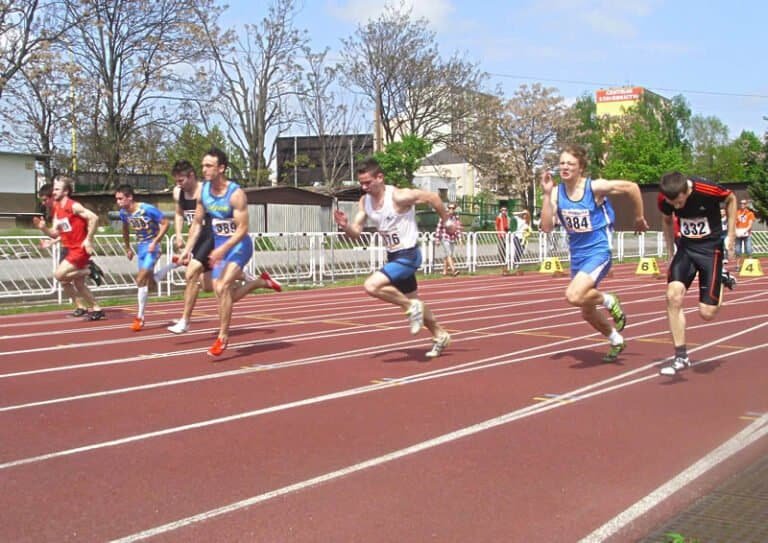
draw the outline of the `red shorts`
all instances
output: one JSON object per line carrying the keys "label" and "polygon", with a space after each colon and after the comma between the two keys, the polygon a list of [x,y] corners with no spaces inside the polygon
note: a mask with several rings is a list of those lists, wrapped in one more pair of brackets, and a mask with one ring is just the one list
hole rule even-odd
{"label": "red shorts", "polygon": [[77,247],[67,248],[67,252],[65,258],[69,262],[74,265],[78,269],[83,269],[87,267],[90,260],[90,254],[81,246]]}

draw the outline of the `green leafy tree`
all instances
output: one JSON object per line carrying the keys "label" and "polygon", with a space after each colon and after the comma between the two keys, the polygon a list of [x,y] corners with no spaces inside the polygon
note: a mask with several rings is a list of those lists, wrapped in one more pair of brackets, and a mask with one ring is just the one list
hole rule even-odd
{"label": "green leafy tree", "polygon": [[422,159],[431,151],[432,144],[424,139],[414,135],[407,135],[400,140],[389,143],[383,152],[379,152],[374,154],[382,169],[388,182],[399,187],[408,187],[412,186],[414,172],[418,169]]}
{"label": "green leafy tree", "polygon": [[212,147],[217,147],[228,153],[230,164],[229,176],[236,179],[242,179],[247,170],[243,161],[236,153],[232,153],[227,139],[218,127],[213,127],[206,135],[194,124],[186,124],[182,128],[175,142],[165,147],[165,157],[167,164],[169,184],[173,184],[173,180],[170,176],[170,169],[177,160],[187,160],[199,171],[199,166],[205,153]]}
{"label": "green leafy tree", "polygon": [[627,179],[643,184],[656,183],[664,173],[672,170],[683,171],[688,171],[690,162],[686,159],[684,151],[681,147],[670,147],[659,130],[649,125],[639,118],[634,118],[620,130],[615,130],[609,141],[609,150],[608,157],[602,171],[602,177],[609,178]]}
{"label": "green leafy tree", "polygon": [[605,129],[605,122],[597,116],[596,104],[591,94],[585,94],[577,99],[571,107],[572,114],[577,119],[578,127],[576,131],[559,134],[558,140],[562,143],[575,143],[585,148],[588,154],[588,168],[586,173],[593,177],[597,176],[605,156],[607,135]]}

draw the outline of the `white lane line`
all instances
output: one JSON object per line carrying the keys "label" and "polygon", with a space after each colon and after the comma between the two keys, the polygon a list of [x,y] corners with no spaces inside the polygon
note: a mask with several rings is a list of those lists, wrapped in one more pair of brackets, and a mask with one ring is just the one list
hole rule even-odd
{"label": "white lane line", "polygon": [[[645,376],[634,380],[584,394],[579,394],[572,392],[567,393],[572,401],[564,404],[556,399],[549,400],[430,439],[350,466],[289,485],[217,508],[136,533],[114,540],[113,543],[128,543],[146,539],[233,512],[288,494],[299,491],[377,466],[476,434],[520,419],[543,413],[550,410],[572,405],[577,402],[642,382],[661,377],[655,374]],[[758,439],[765,435],[768,429],[764,428],[754,432],[754,423],[739,435],[754,433],[750,442]],[[754,350],[749,348],[743,351]],[[768,419],[766,414],[763,419]]]}
{"label": "white lane line", "polygon": [[[36,456],[0,463],[0,470],[40,462],[84,452],[111,447],[177,433],[269,414],[294,408],[306,406],[372,392],[398,385],[411,384],[429,379],[436,379],[471,371],[477,371],[502,364],[518,363],[528,359],[551,356],[571,351],[573,347],[563,349],[495,363],[491,365],[433,374],[414,379],[408,377],[383,383],[377,383],[313,397],[232,415],[131,436]],[[563,394],[572,397],[573,402],[592,396],[594,393],[583,395],[585,392],[625,378],[636,373],[655,367],[657,363],[652,363],[640,368],[634,369],[604,380],[584,386]],[[509,415],[545,410],[558,406],[567,405],[554,400],[537,403],[514,412]],[[767,325],[765,322],[701,346],[695,350],[700,350]],[[604,389],[604,392],[659,377],[655,372],[650,375]],[[764,347],[768,344],[743,349],[727,354],[730,356]],[[587,344],[576,348],[585,348],[591,345]]]}
{"label": "white lane line", "polygon": [[659,487],[593,532],[580,540],[580,543],[600,543],[621,530],[633,521],[651,510],[702,475],[732,456],[746,448],[753,443],[768,435],[768,413],[760,417],[730,439],[667,482]]}

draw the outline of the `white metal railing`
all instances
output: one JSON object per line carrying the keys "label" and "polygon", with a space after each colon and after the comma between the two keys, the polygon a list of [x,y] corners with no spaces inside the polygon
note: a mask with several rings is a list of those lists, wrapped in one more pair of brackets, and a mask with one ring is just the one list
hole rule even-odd
{"label": "white metal railing", "polygon": [[[352,239],[340,232],[304,232],[300,233],[263,233],[249,234],[254,244],[254,256],[247,266],[247,271],[256,274],[265,270],[289,286],[318,285],[346,278],[366,276],[383,265],[387,257],[381,237],[375,233],[365,233],[358,239]],[[62,290],[52,276],[61,256],[57,242],[46,248],[41,242],[48,239],[40,236],[0,236],[0,299],[62,299]],[[565,263],[569,261],[566,236],[562,231],[549,234],[534,232],[516,249],[513,233],[498,234],[494,231],[465,233],[457,243],[454,258],[457,270],[473,273],[483,268],[501,267],[511,270],[521,265],[534,265],[555,256]],[[126,259],[121,235],[97,235],[95,239],[96,263],[104,270],[104,282],[99,287],[88,283],[95,293],[107,293],[133,289],[137,262]],[[618,261],[642,257],[664,258],[665,250],[662,232],[648,232],[639,235],[629,232],[614,232],[613,241],[614,258]],[[442,273],[444,265],[443,248],[432,233],[422,233],[419,242],[423,257],[422,272],[427,273]],[[181,293],[185,284],[184,268],[176,268],[157,286],[157,294]],[[768,231],[753,232],[752,244],[755,255],[768,254]],[[158,266],[162,266],[171,261],[174,251],[170,234],[163,242],[163,254]]]}

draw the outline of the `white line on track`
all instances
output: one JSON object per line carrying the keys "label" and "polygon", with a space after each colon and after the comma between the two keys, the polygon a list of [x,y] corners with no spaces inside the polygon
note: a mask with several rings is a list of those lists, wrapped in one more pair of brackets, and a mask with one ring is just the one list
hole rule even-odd
{"label": "white line on track", "polygon": [[705,473],[750,445],[768,435],[768,414],[764,414],[757,419],[733,437],[667,482],[659,487],[624,511],[587,536],[580,540],[580,543],[600,543],[615,534],[635,520],[649,511]]}
{"label": "white line on track", "polygon": [[[609,387],[585,392],[586,390],[615,379],[611,379],[567,393],[570,402],[566,404],[554,399],[549,400],[430,439],[362,462],[236,502],[117,539],[112,543],[128,543],[153,537],[239,510],[288,494],[296,492],[390,462],[488,430],[521,419],[562,407],[625,387],[659,377],[654,374]],[[765,425],[768,414],[753,423],[736,437],[752,435],[743,439],[736,439],[736,445],[725,444],[728,451],[733,450],[731,454],[768,434],[768,429]],[[712,463],[704,463],[691,468],[691,475],[695,473],[699,475],[712,467]],[[756,347],[750,347],[732,354],[768,347],[768,343]],[[730,335],[730,339],[741,333]],[[602,541],[601,538],[590,541]],[[714,341],[706,346],[712,346]],[[681,480],[679,488],[683,486]]]}
{"label": "white line on track", "polygon": [[[144,440],[263,415],[377,391],[401,384],[410,384],[430,379],[435,379],[503,364],[518,363],[524,360],[549,356],[571,351],[573,347],[564,349],[496,362],[482,367],[455,369],[447,368],[447,371],[420,376],[417,380],[410,377],[345,390],[232,415],[122,438],[11,461],[0,464],[0,470],[46,461],[52,459]],[[604,380],[562,394],[572,402],[595,395],[595,393],[584,394],[588,391],[652,368],[656,366],[656,362],[625,372]],[[549,409],[565,405],[555,398],[520,409],[505,416],[519,415],[523,413],[543,412]],[[712,346],[768,325],[768,321],[721,338],[691,350],[693,352]],[[655,373],[631,381],[612,386],[603,390],[605,392],[658,377]],[[768,346],[763,344],[758,347],[749,347],[728,354],[730,356]],[[592,345],[588,344],[575,348],[585,348]]]}

